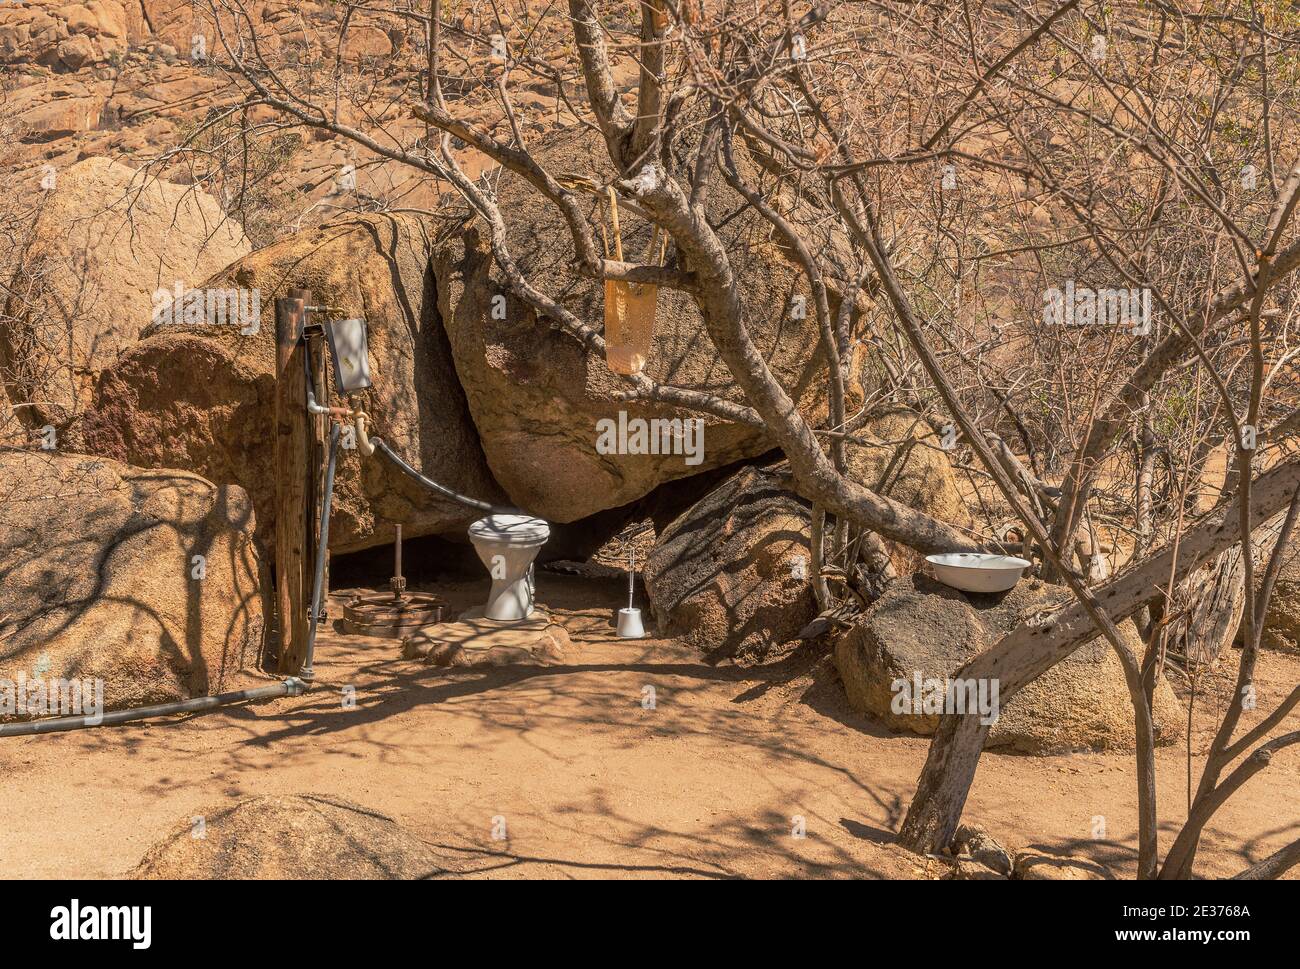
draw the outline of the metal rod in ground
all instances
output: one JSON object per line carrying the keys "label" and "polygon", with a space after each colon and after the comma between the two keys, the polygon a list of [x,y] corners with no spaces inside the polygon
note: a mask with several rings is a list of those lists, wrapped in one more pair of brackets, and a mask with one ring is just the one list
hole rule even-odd
{"label": "metal rod in ground", "polygon": [[406,582],[402,572],[402,525],[398,522],[395,526],[395,561],[394,574],[390,581],[390,585],[395,602],[400,602],[403,598],[406,586]]}
{"label": "metal rod in ground", "polygon": [[310,683],[314,678],[314,651],[322,598],[325,566],[328,552],[329,524],[340,434],[339,424],[333,424],[329,442],[329,453],[322,497],[319,530],[319,540],[316,552],[312,589],[311,607],[304,662],[300,674],[301,678]]}

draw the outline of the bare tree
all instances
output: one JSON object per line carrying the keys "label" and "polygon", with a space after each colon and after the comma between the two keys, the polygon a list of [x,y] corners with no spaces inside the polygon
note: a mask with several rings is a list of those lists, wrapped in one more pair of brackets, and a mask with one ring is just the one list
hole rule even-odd
{"label": "bare tree", "polygon": [[[826,607],[845,599],[860,563],[856,592],[867,600],[891,579],[882,541],[926,552],[1006,547],[1013,540],[1061,590],[1061,603],[965,664],[958,677],[999,679],[1002,702],[1090,639],[1103,635],[1122,662],[1135,715],[1139,809],[1139,877],[1190,875],[1204,822],[1295,734],[1265,739],[1300,699],[1299,690],[1239,738],[1240,698],[1225,713],[1186,824],[1159,867],[1152,699],[1180,612],[1206,608],[1225,631],[1243,617],[1239,686],[1250,686],[1279,553],[1256,579],[1254,532],[1273,520],[1280,551],[1291,534],[1300,489],[1294,356],[1300,160],[1285,157],[1298,131],[1294,63],[1300,44],[1300,19],[1287,4],[1227,0],[1211,12],[1188,0],[1109,4],[1080,0],[959,0],[741,4],[645,0],[634,6],[568,0],[566,8],[349,3],[312,70],[278,56],[239,0],[209,0],[219,64],[247,93],[234,117],[271,108],[279,121],[344,139],[372,158],[409,167],[454,192],[487,229],[496,266],[515,297],[592,352],[605,350],[601,327],[573,312],[515,259],[496,181],[509,176],[547,200],[567,229],[573,269],[586,279],[651,283],[689,295],[739,395],[729,398],[633,375],[625,394],[760,428],[789,461],[792,488],[813,503],[818,596]],[[954,452],[1006,519],[972,535],[854,481],[843,452],[881,402],[907,402],[959,444]],[[808,280],[826,375],[827,419],[817,424],[801,413],[752,336],[765,307],[745,298],[720,210],[758,217]],[[900,837],[918,851],[946,847],[955,831],[988,729],[975,715],[943,717]],[[414,30],[420,55],[408,76],[385,87],[347,82],[347,37],[364,23]],[[598,243],[590,213],[612,191],[621,209],[670,240],[664,265],[610,259]],[[603,145],[602,170],[578,174],[548,169],[544,134],[558,117]],[[849,358],[865,351],[877,382],[857,412],[847,413]],[[1275,875],[1297,861],[1295,845],[1244,875]],[[1146,647],[1136,656],[1116,624],[1139,617]],[[1190,580],[1212,562],[1227,584]],[[541,87],[554,93],[544,111],[523,93]],[[466,159],[487,159],[490,175],[471,176]]]}

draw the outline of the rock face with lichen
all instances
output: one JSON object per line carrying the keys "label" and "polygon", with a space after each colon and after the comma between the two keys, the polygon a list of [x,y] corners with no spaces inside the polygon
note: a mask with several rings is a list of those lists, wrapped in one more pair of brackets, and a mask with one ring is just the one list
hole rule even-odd
{"label": "rock face with lichen", "polygon": [[[929,736],[937,729],[942,708],[933,709],[925,702],[933,693],[928,684],[945,684],[961,665],[1053,602],[1050,587],[1030,578],[1004,594],[964,594],[919,573],[895,582],[858,623],[837,639],[834,657],[852,707],[893,728]],[[998,698],[999,715],[986,746],[1026,754],[1052,754],[1086,750],[1130,751],[1134,743],[1134,717],[1121,665],[1108,644],[1101,637],[1088,642],[1004,703]],[[1163,678],[1156,688],[1154,717],[1157,744],[1174,743],[1181,735],[1181,705]],[[1141,644],[1131,619],[1119,626],[1140,656]],[[982,696],[994,698],[990,683]],[[919,677],[923,689],[914,688]]]}
{"label": "rock face with lichen", "polygon": [[679,516],[660,533],[643,572],[659,634],[679,637],[703,651],[711,659],[735,658],[757,661],[790,640],[816,615],[816,603],[809,580],[808,506],[784,489],[770,470],[749,466],[736,473]]}
{"label": "rock face with lichen", "polygon": [[118,57],[126,52],[129,40],[139,40],[139,15],[127,15],[127,5],[116,0],[86,0],[82,2],[60,3],[55,0],[32,0],[21,5],[8,5],[0,14],[0,64],[36,63],[62,71],[75,71],[87,65]]}

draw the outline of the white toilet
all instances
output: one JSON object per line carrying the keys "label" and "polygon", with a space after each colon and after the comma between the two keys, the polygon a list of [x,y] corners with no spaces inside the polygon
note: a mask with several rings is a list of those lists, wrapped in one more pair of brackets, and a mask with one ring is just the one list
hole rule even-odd
{"label": "white toilet", "polygon": [[492,585],[483,615],[488,619],[502,621],[518,621],[527,619],[533,611],[534,586],[531,566],[539,550],[549,537],[549,526],[545,520],[521,514],[493,514],[477,521],[469,527],[468,534],[480,558],[491,573]]}

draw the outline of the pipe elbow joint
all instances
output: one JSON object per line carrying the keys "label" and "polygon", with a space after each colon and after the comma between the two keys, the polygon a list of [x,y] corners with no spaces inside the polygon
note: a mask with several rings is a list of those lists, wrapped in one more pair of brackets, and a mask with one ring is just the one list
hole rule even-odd
{"label": "pipe elbow joint", "polygon": [[313,392],[309,388],[306,395],[308,412],[314,415],[327,415],[331,413],[330,408],[317,403]]}
{"label": "pipe elbow joint", "polygon": [[362,410],[355,415],[355,432],[357,448],[364,457],[371,457],[375,452],[375,445],[370,439],[366,428],[367,416]]}
{"label": "pipe elbow joint", "polygon": [[284,685],[286,689],[286,695],[293,697],[304,695],[310,689],[309,684],[302,679],[296,676],[289,676],[284,681]]}

